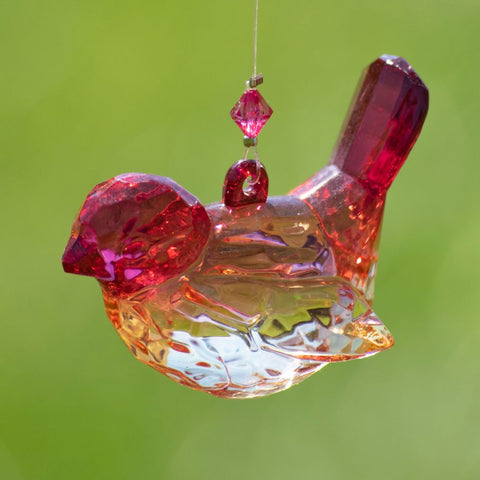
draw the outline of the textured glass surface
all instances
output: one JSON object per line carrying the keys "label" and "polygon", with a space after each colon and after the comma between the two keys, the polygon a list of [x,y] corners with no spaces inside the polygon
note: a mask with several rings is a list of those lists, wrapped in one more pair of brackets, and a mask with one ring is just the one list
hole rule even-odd
{"label": "textured glass surface", "polygon": [[206,207],[216,225],[200,267],[156,287],[150,287],[125,298],[117,298],[104,289],[107,312],[115,328],[137,358],[183,384],[221,396],[236,397],[256,396],[285,389],[330,362],[352,359],[375,353],[392,345],[393,340],[388,331],[373,313],[365,299],[346,281],[336,276],[335,262],[322,234],[317,219],[303,202],[294,198],[273,198],[259,210],[253,207],[232,213],[222,205]]}

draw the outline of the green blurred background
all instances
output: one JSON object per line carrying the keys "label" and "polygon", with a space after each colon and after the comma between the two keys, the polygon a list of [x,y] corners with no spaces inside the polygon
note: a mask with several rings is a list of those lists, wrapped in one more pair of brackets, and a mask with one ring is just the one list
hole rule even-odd
{"label": "green blurred background", "polygon": [[419,142],[388,195],[374,308],[396,337],[396,348],[367,360],[331,366],[287,392],[258,400],[225,401],[179,386],[132,358],[105,317],[99,288],[92,279],[63,274],[60,259],[75,213],[92,186],[121,172],[136,171],[170,176],[206,203],[219,200],[224,173],[242,154],[241,133],[227,115],[250,75],[253,1],[1,0],[0,5],[0,158],[2,169],[2,302],[0,370],[0,473],[1,479],[180,479],[349,478],[390,479],[480,479],[479,346],[479,143],[480,1],[474,0],[339,1],[335,2],[260,0],[259,67],[267,79],[261,90],[276,112],[260,137],[260,157],[269,170],[272,195],[286,192],[326,163],[361,70],[383,52],[405,56],[431,89],[431,109]]}

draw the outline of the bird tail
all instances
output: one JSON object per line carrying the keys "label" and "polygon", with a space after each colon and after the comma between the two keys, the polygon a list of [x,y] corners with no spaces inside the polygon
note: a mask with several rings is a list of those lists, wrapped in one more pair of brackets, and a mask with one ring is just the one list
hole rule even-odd
{"label": "bird tail", "polygon": [[290,192],[307,203],[317,215],[327,237],[334,248],[337,261],[338,274],[351,281],[363,292],[367,291],[374,276],[378,247],[378,239],[383,213],[385,194],[405,161],[420,132],[428,110],[428,89],[413,69],[403,58],[384,55],[367,67],[362,76],[330,160],[330,165],[318,172],[305,182]]}
{"label": "bird tail", "polygon": [[336,145],[332,154],[330,163],[337,166],[340,170],[363,182],[373,189],[384,192],[389,188],[414,145],[423,125],[428,110],[429,94],[427,87],[409,64],[401,57],[383,55],[366,68],[362,76]]}

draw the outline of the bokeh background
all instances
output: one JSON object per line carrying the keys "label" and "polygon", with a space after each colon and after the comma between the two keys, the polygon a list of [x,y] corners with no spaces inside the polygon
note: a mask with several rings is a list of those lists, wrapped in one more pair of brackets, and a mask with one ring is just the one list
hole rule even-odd
{"label": "bokeh background", "polygon": [[230,401],[217,399],[175,384],[132,358],[105,317],[99,289],[93,279],[63,274],[60,259],[75,213],[92,186],[121,172],[138,171],[170,176],[205,202],[219,201],[224,173],[242,154],[241,133],[227,115],[251,73],[253,1],[1,0],[0,5],[0,101],[1,223],[0,478],[5,479],[276,479],[307,478],[430,479],[480,479],[479,348],[479,143],[480,3],[476,0],[339,1],[335,2],[260,0],[258,66],[267,79],[261,90],[276,112],[260,137],[260,155],[270,174],[270,194],[282,194],[326,164],[361,70],[383,52],[405,56],[431,89],[431,108],[422,135],[389,194],[383,228],[375,309],[396,337],[396,348],[367,360],[333,365],[287,392],[258,400]]}

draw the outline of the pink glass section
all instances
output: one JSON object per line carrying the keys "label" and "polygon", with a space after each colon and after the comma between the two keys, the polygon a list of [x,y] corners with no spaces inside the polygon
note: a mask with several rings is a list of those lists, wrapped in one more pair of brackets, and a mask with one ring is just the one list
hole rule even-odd
{"label": "pink glass section", "polygon": [[264,167],[261,163],[254,160],[240,160],[231,167],[227,172],[224,183],[223,194],[223,203],[229,207],[237,207],[257,203],[265,203],[268,195],[268,176]]}
{"label": "pink glass section", "polygon": [[372,188],[379,189],[382,193],[388,189],[406,159],[420,132],[428,110],[429,96],[428,89],[410,65],[403,58],[388,55],[384,55],[371,64],[365,71],[363,75],[332,156],[331,162],[339,167],[344,172],[365,182]]}
{"label": "pink glass section", "polygon": [[63,266],[66,272],[91,276],[101,281],[110,292],[120,295],[132,293],[146,286],[167,280],[197,261],[210,233],[211,225],[207,213],[198,200],[170,179],[151,175],[131,173],[118,176],[96,186],[88,196],[76,219],[62,259]]}
{"label": "pink glass section", "polygon": [[266,102],[262,95],[255,89],[247,89],[240,98],[231,111],[230,114],[232,118],[246,136],[252,138],[257,137],[260,132],[273,113],[272,109]]}

